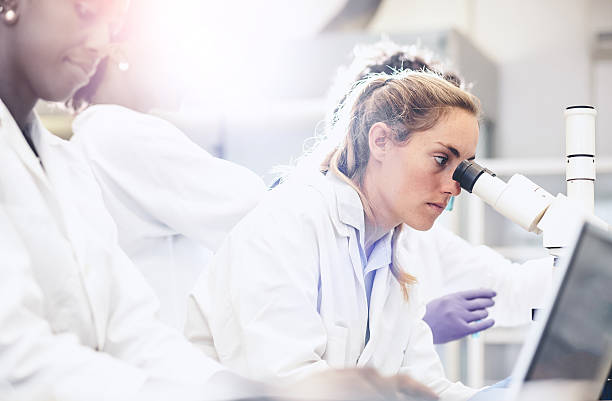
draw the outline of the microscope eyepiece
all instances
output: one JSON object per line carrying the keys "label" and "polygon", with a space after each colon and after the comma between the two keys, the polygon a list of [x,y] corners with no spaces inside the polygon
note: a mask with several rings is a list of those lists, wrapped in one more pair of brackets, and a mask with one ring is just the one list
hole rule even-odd
{"label": "microscope eyepiece", "polygon": [[486,172],[487,173],[494,177],[495,175],[494,173],[487,169],[470,160],[463,160],[458,166],[454,172],[452,178],[459,183],[461,187],[471,193],[475,183],[482,174]]}

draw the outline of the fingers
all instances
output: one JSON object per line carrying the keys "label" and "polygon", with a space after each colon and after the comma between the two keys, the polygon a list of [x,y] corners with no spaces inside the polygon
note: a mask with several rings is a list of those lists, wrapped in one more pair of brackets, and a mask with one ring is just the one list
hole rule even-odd
{"label": "fingers", "polygon": [[480,309],[470,312],[465,313],[465,321],[469,323],[487,318],[489,314],[487,310],[485,309]]}
{"label": "fingers", "polygon": [[487,329],[491,327],[496,323],[493,319],[485,319],[487,320],[483,320],[473,323],[469,324],[469,332],[466,334],[471,334],[479,332]]}
{"label": "fingers", "polygon": [[496,296],[496,292],[491,289],[480,288],[478,289],[467,290],[465,291],[460,292],[456,293],[460,295],[465,299],[468,300],[480,298],[492,298]]}
{"label": "fingers", "polygon": [[473,299],[465,301],[465,306],[467,310],[472,311],[483,309],[491,307],[495,305],[495,302],[490,298],[475,298],[477,299]]}

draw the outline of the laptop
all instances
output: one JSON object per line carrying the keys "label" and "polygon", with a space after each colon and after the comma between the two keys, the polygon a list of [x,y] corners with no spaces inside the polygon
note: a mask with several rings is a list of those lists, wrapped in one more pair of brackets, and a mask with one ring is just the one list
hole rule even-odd
{"label": "laptop", "polygon": [[507,400],[553,399],[558,400],[597,400],[608,375],[612,361],[612,234],[585,222],[579,229],[573,248],[561,262],[556,294],[535,324],[534,330],[526,341],[514,369]]}

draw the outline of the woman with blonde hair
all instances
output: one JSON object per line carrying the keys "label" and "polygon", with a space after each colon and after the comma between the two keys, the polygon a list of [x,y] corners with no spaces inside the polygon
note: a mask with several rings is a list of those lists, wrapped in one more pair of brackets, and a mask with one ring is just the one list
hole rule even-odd
{"label": "woman with blonde hair", "polygon": [[[422,300],[427,304],[424,320],[431,328],[435,344],[446,343],[489,328],[494,325],[509,327],[531,323],[532,309],[543,308],[551,289],[553,262],[552,257],[533,259],[521,264],[512,262],[487,246],[473,246],[440,224],[435,224],[431,230],[420,233],[408,226],[403,227],[402,234],[398,240],[397,256],[399,260],[411,257],[412,249],[418,248],[421,255],[428,255],[420,265],[413,270],[419,281]],[[459,88],[469,90],[472,86],[464,80],[459,73],[441,61],[428,49],[416,45],[404,46],[385,39],[376,43],[359,46],[354,49],[354,58],[350,65],[339,70],[332,93],[333,102],[343,98],[347,89],[354,83],[373,73],[391,73],[406,70],[435,72]],[[329,125],[335,125],[333,112],[327,119]],[[474,317],[481,318],[474,322]]]}
{"label": "woman with blonde hair", "polygon": [[[366,78],[355,87],[344,102],[333,130],[314,152],[303,160],[300,166],[231,231],[205,273],[198,280],[189,301],[186,334],[191,341],[229,367],[246,376],[259,379],[280,378],[295,379],[330,368],[371,367],[384,375],[407,374],[422,382],[444,399],[467,400],[476,390],[447,380],[433,346],[431,330],[422,319],[424,307],[418,300],[418,283],[411,271],[413,265],[399,265],[394,252],[402,223],[418,230],[429,230],[452,196],[460,193],[459,184],[452,180],[452,173],[460,162],[473,157],[478,139],[479,102],[475,97],[432,73],[404,72],[392,75],[381,74]],[[420,257],[416,248],[413,257]]]}

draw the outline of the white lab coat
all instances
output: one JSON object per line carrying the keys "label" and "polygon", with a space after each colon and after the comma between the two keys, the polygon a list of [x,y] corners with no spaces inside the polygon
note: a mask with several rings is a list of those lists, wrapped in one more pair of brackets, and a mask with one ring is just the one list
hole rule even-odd
{"label": "white lab coat", "polygon": [[[387,265],[376,270],[368,309],[356,228],[363,234],[363,208],[357,193],[348,185],[332,175],[313,174],[307,183],[287,182],[269,193],[259,205],[234,228],[197,282],[189,301],[185,333],[190,340],[231,368],[246,376],[258,379],[277,377],[296,378],[324,369],[363,366],[373,367],[385,375],[406,373],[430,387],[445,400],[465,400],[477,391],[459,383],[452,383],[446,379],[439,359],[434,349],[431,331],[423,321],[424,305],[418,302],[418,286],[411,287],[409,301],[404,300],[400,286]],[[365,341],[368,318],[370,335],[367,345]]]}
{"label": "white lab coat", "polygon": [[[6,217],[2,222],[2,245],[8,237],[11,245],[8,253],[2,252],[1,262],[3,289],[0,295],[0,386],[2,400],[26,400],[41,392],[49,399],[81,400],[166,399],[176,390],[187,395],[206,398],[210,377],[225,369],[200,353],[177,332],[156,319],[158,302],[152,290],[117,244],[115,227],[104,207],[99,189],[86,163],[69,143],[51,135],[35,120],[32,127],[32,138],[40,157],[40,161],[31,150],[5,106],[0,101],[0,206]],[[18,287],[5,292],[5,275]]]}
{"label": "white lab coat", "polygon": [[184,327],[187,296],[200,272],[210,258],[210,250],[216,250],[229,230],[249,211],[254,207],[266,190],[263,181],[248,169],[214,157],[190,140],[176,127],[163,119],[115,105],[94,105],[78,115],[73,124],[74,135],[72,141],[80,145],[90,163],[94,174],[101,188],[106,206],[117,225],[120,245],[152,285],[160,299],[162,320],[180,329]]}
{"label": "white lab coat", "polygon": [[[488,309],[490,318],[495,319],[495,326],[518,326],[531,322],[532,308],[542,308],[550,295],[553,278],[553,257],[548,257],[532,260],[521,264],[513,263],[487,246],[474,246],[442,226],[435,225],[432,229],[425,231],[417,231],[408,226],[404,226],[398,242],[398,256],[400,263],[412,266],[412,272],[420,283],[420,295],[425,303],[442,296],[459,291],[480,288],[490,288],[496,291],[495,306]],[[419,263],[414,263],[411,259],[418,254],[420,259]]]}

